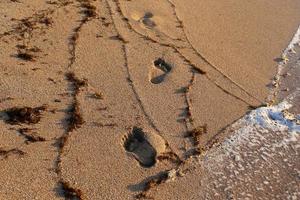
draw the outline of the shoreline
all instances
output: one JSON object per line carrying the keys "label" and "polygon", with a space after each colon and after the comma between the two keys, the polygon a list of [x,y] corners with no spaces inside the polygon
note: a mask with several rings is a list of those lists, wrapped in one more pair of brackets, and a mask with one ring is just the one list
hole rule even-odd
{"label": "shoreline", "polygon": [[[155,199],[171,199],[174,193],[177,198],[182,199],[187,195],[197,199],[223,199],[227,198],[240,199],[266,198],[285,199],[297,199],[300,195],[298,186],[299,164],[300,117],[299,101],[300,97],[299,76],[296,74],[300,72],[300,51],[299,44],[300,38],[299,33],[300,27],[297,32],[286,49],[283,52],[283,58],[287,59],[279,62],[278,67],[279,71],[277,75],[282,78],[277,80],[279,85],[269,92],[273,99],[274,90],[278,91],[275,98],[282,102],[260,107],[253,110],[226,128],[225,133],[219,138],[220,142],[191,162],[194,170],[190,171],[183,177],[177,177],[174,184],[170,183],[162,185],[160,189],[155,192]],[[289,76],[283,75],[292,70],[291,69],[295,70]],[[288,86],[292,90],[285,90]],[[190,189],[195,185],[196,189]],[[179,171],[185,169],[183,166]],[[289,80],[296,80],[294,83]],[[184,184],[184,189],[180,188]]]}

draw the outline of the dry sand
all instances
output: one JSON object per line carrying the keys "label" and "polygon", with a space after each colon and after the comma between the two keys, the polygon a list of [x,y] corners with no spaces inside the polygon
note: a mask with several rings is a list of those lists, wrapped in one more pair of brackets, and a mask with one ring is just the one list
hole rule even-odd
{"label": "dry sand", "polygon": [[[234,197],[267,198],[299,197],[299,188],[289,188],[297,194],[285,194],[286,190],[280,189],[280,183],[294,183],[296,175],[286,179],[282,171],[286,162],[275,157],[273,170],[278,170],[279,177],[269,183],[276,189],[263,193],[251,188],[241,196],[235,195],[248,187],[246,181],[238,181],[246,177],[231,177],[224,167],[232,163],[231,157],[215,146],[231,135],[236,135],[238,128],[230,125],[251,110],[267,102],[270,84],[277,71],[277,62],[298,27],[300,20],[300,2],[295,0],[216,1],[150,0],[51,0],[47,1],[33,0],[2,0],[0,4],[0,93],[0,199],[121,199],[153,198],[158,199],[216,199],[215,193],[221,199]],[[288,133],[283,131],[275,137],[271,133],[265,135],[266,145],[283,140]],[[298,155],[300,149],[296,145],[282,150],[283,155]],[[247,146],[238,151],[254,151],[244,162],[252,163],[251,159],[261,153]],[[292,163],[287,167],[292,174],[299,169],[299,160],[291,158]],[[266,175],[261,171],[257,176],[245,175],[253,185],[262,181],[258,178]],[[212,190],[218,184],[231,185],[229,189],[219,187]],[[213,174],[214,170],[224,174],[218,183],[220,174]],[[286,78],[282,87],[292,84]],[[249,174],[262,169],[250,168]],[[239,182],[239,188],[227,181]],[[280,101],[288,95],[280,93]],[[270,162],[262,161],[262,167]],[[231,148],[239,143],[231,143]]]}

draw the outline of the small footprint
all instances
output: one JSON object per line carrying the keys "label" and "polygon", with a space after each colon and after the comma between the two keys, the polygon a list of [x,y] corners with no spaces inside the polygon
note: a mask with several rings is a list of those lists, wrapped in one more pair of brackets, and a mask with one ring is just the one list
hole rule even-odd
{"label": "small footprint", "polygon": [[161,58],[159,58],[153,62],[154,65],[151,70],[150,72],[149,79],[150,77],[150,82],[154,84],[158,84],[164,81],[165,78],[170,71],[171,71],[172,67],[172,66],[163,59]]}
{"label": "small footprint", "polygon": [[146,167],[150,167],[154,166],[157,160],[157,155],[165,151],[166,147],[165,141],[159,136],[148,132],[144,132],[142,128],[134,127],[133,127],[132,131],[127,135],[125,136],[124,141],[124,146],[125,150],[133,154],[136,160],[139,162],[141,166]]}
{"label": "small footprint", "polygon": [[147,27],[152,28],[156,26],[156,23],[152,20],[153,14],[150,12],[146,12],[145,15],[139,20]]}
{"label": "small footprint", "polygon": [[138,22],[139,22],[142,27],[151,28],[153,28],[157,26],[157,25],[154,20],[154,18],[153,20],[154,16],[153,13],[149,12],[145,12],[143,15],[140,13],[133,13],[131,14],[131,18]]}

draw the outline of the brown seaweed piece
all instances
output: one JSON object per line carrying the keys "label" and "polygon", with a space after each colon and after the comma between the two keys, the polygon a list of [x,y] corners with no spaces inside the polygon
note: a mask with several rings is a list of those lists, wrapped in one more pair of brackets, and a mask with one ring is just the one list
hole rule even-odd
{"label": "brown seaweed piece", "polygon": [[27,61],[35,61],[35,56],[30,53],[27,51],[18,51],[18,54],[17,52],[16,57],[22,60]]}
{"label": "brown seaweed piece", "polygon": [[27,144],[37,142],[41,142],[46,141],[46,139],[42,137],[38,136],[33,133],[31,133],[29,132],[33,129],[25,128],[21,128],[20,130],[19,128],[19,133],[24,137],[26,141],[24,142]]}
{"label": "brown seaweed piece", "polygon": [[69,199],[71,200],[76,199],[81,200],[82,198],[82,191],[79,189],[73,188],[69,183],[62,181],[60,181],[61,187],[62,185],[63,192],[65,199]]}
{"label": "brown seaweed piece", "polygon": [[0,159],[2,156],[2,159],[7,159],[10,155],[15,154],[21,156],[25,155],[25,151],[24,153],[23,151],[16,148],[11,149],[7,150],[2,149],[1,147],[0,150]]}
{"label": "brown seaweed piece", "polygon": [[69,115],[70,117],[68,119],[68,130],[66,131],[70,132],[74,130],[75,129],[80,128],[83,123],[84,125],[84,121],[82,116],[81,115],[79,108],[78,102],[76,100],[75,103],[71,105],[71,107],[69,111]]}
{"label": "brown seaweed piece", "polygon": [[66,73],[66,76],[67,80],[71,82],[74,88],[74,92],[75,90],[74,94],[77,95],[81,87],[83,87],[87,85],[87,81],[85,79],[81,80],[77,78],[73,72],[70,72]]}
{"label": "brown seaweed piece", "polygon": [[200,141],[200,136],[207,133],[207,125],[202,125],[204,126],[200,126],[187,133],[186,137],[191,137],[193,140],[195,146],[199,145]]}
{"label": "brown seaweed piece", "polygon": [[135,196],[138,199],[152,199],[154,198],[148,195],[148,194],[151,189],[159,185],[164,183],[169,179],[169,175],[168,171],[163,171],[156,176],[151,179],[147,182],[146,183],[144,188],[143,191]]}
{"label": "brown seaweed piece", "polygon": [[4,111],[7,115],[8,117],[5,121],[10,124],[17,124],[21,123],[28,124],[35,124],[39,122],[41,118],[41,115],[42,111],[45,111],[47,107],[46,105],[42,105],[44,106],[34,107],[35,108],[29,107],[15,107],[7,109]]}

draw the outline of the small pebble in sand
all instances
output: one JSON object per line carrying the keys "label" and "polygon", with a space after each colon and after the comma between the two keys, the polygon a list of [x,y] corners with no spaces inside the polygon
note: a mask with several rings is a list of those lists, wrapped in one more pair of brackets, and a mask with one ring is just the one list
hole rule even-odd
{"label": "small pebble in sand", "polygon": [[284,64],[286,64],[289,60],[287,56],[288,55],[283,55],[282,58]]}
{"label": "small pebble in sand", "polygon": [[296,54],[296,52],[294,48],[290,49],[290,51],[291,53]]}
{"label": "small pebble in sand", "polygon": [[267,181],[262,182],[266,185],[268,185],[270,183]]}
{"label": "small pebble in sand", "polygon": [[278,82],[274,81],[272,81],[273,88],[274,87],[278,87],[279,86]]}
{"label": "small pebble in sand", "polygon": [[289,90],[289,88],[285,88],[281,90],[284,91],[288,92]]}
{"label": "small pebble in sand", "polygon": [[241,160],[240,156],[239,155],[235,155],[234,158],[235,161],[237,162]]}

